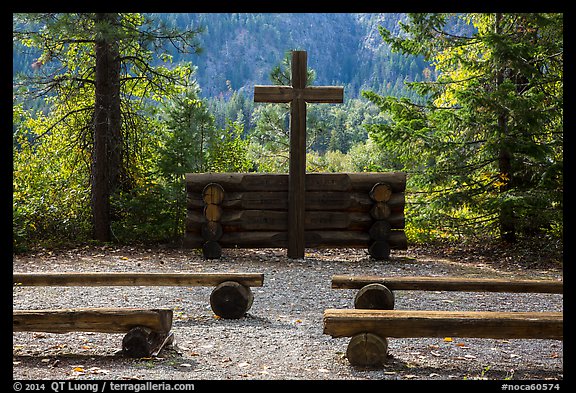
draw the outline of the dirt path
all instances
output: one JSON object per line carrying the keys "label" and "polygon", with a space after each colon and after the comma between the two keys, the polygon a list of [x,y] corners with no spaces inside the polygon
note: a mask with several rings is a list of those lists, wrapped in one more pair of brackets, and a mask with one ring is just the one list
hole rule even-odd
{"label": "dirt path", "polygon": [[[322,380],[329,379],[393,380],[402,379],[460,380],[467,379],[563,379],[563,342],[554,340],[511,340],[446,338],[390,339],[388,364],[381,370],[365,370],[351,367],[344,355],[349,338],[334,339],[323,334],[322,312],[327,308],[352,308],[355,291],[330,289],[330,279],[333,274],[349,274],[505,277],[562,279],[561,266],[532,264],[530,269],[523,268],[521,262],[472,253],[469,260],[419,249],[394,253],[390,261],[372,261],[363,250],[308,250],[304,260],[289,260],[283,250],[224,250],[222,259],[206,261],[195,251],[169,248],[103,247],[88,247],[58,252],[45,251],[13,257],[13,270],[19,272],[52,271],[247,272],[264,273],[264,287],[254,288],[254,304],[246,316],[238,321],[215,318],[208,301],[212,287],[13,287],[13,308],[20,309],[87,307],[165,307],[174,309],[175,345],[152,359],[128,359],[118,354],[123,334],[79,333],[62,334],[13,332],[13,379],[197,380],[286,379]],[[396,309],[524,311],[563,311],[562,295],[545,294],[467,293],[398,291],[396,295]]]}

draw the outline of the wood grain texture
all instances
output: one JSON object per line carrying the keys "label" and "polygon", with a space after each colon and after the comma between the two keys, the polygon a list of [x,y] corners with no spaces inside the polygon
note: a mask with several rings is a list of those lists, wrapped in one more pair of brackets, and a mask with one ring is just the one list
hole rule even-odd
{"label": "wood grain texture", "polygon": [[13,310],[13,331],[36,331],[56,333],[65,333],[75,331],[112,333],[125,333],[138,326],[147,328],[152,331],[166,333],[170,331],[172,323],[172,310],[166,309],[105,308],[79,308],[77,309],[30,310]]}
{"label": "wood grain texture", "polygon": [[552,280],[536,280],[514,279],[463,277],[435,277],[413,276],[395,277],[367,276],[334,275],[332,278],[332,288],[341,289],[359,289],[371,283],[378,283],[386,286],[391,290],[417,290],[440,291],[474,291],[522,293],[554,293],[559,294],[563,293],[563,282]]}
{"label": "wood grain texture", "polygon": [[382,337],[466,337],[512,339],[563,339],[563,312],[490,312],[468,311],[377,310],[355,309],[326,309],[324,313],[324,333],[336,337],[350,337],[363,333],[372,333]]}
{"label": "wood grain texture", "polygon": [[215,286],[226,281],[235,281],[245,286],[258,287],[263,285],[264,273],[154,273],[132,272],[63,272],[61,273],[13,273],[13,281],[14,285],[31,286]]}

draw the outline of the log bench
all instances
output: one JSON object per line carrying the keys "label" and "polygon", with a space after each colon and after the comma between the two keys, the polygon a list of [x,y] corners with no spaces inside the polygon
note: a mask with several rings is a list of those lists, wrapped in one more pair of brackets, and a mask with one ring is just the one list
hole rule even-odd
{"label": "log bench", "polygon": [[538,280],[487,278],[461,277],[430,277],[412,276],[398,277],[364,276],[334,275],[332,279],[332,289],[360,289],[355,297],[354,304],[357,309],[375,309],[390,310],[394,308],[394,290],[452,291],[475,292],[544,293],[563,294],[563,282],[552,280]]}
{"label": "log bench", "polygon": [[253,294],[250,287],[263,286],[263,273],[153,273],[131,272],[59,272],[57,273],[13,273],[13,284],[24,286],[215,286],[210,296],[210,304],[214,313],[222,318],[235,319],[243,317],[253,304]]}
{"label": "log bench", "polygon": [[70,309],[18,310],[13,310],[13,332],[33,332],[66,333],[75,331],[113,333],[126,333],[122,341],[122,351],[126,356],[135,357],[145,357],[156,356],[165,345],[173,343],[173,334],[170,330],[172,325],[173,311],[169,309],[115,308],[76,308]]}
{"label": "log bench", "polygon": [[353,366],[370,367],[379,367],[386,361],[388,344],[387,337],[466,337],[508,339],[563,339],[563,312],[491,312],[469,311],[436,311],[341,309],[326,309],[324,313],[324,333],[333,337],[351,337],[346,354],[349,361]]}

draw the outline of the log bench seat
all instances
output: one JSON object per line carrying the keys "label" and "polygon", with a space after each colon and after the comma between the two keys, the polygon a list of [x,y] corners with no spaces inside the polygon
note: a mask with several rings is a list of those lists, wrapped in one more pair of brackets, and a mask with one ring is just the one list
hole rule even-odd
{"label": "log bench seat", "polygon": [[324,333],[333,337],[352,337],[347,350],[347,356],[350,363],[359,366],[377,366],[384,363],[387,355],[388,337],[465,337],[507,339],[563,339],[563,312],[500,312],[466,311],[382,310],[356,309],[325,309],[324,314]]}
{"label": "log bench seat", "polygon": [[394,290],[450,291],[475,292],[498,292],[521,293],[542,293],[563,294],[563,281],[549,280],[506,279],[494,278],[408,276],[400,277],[365,276],[333,275],[331,285],[333,289],[360,289],[355,297],[354,304],[357,309],[394,309]]}
{"label": "log bench seat", "polygon": [[143,357],[156,356],[164,345],[172,343],[173,335],[170,330],[172,325],[173,311],[169,309],[117,308],[71,308],[67,309],[13,310],[13,332],[38,332],[61,333],[75,332],[126,333],[122,342],[122,350],[125,355],[132,357]]}
{"label": "log bench seat", "polygon": [[210,304],[214,313],[222,318],[233,319],[241,318],[251,308],[253,301],[253,294],[250,287],[262,286],[264,277],[263,273],[155,273],[133,272],[60,272],[56,273],[13,273],[13,284],[23,286],[215,286],[210,297]]}

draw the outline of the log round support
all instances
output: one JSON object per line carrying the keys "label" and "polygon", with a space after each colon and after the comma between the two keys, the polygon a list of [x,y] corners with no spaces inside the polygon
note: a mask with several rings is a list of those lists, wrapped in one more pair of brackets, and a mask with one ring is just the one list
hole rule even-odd
{"label": "log round support", "polygon": [[371,257],[377,260],[388,260],[390,257],[390,251],[391,249],[389,241],[385,240],[377,240],[370,243],[368,250]]}
{"label": "log round support", "polygon": [[388,342],[385,337],[381,337],[371,333],[362,333],[352,337],[347,347],[346,356],[351,365],[359,367],[368,367],[366,368],[381,367],[386,362],[388,346]]}
{"label": "log round support", "polygon": [[392,291],[382,284],[373,283],[365,286],[359,290],[354,299],[354,305],[356,309],[394,310],[394,295]]}
{"label": "log round support", "polygon": [[216,241],[207,241],[203,243],[202,248],[204,258],[209,259],[219,259],[221,256],[222,252],[222,248],[220,244]]}
{"label": "log round support", "polygon": [[133,328],[123,337],[122,344],[122,352],[126,357],[138,358],[156,356],[164,346],[173,342],[173,334],[170,332],[156,332],[144,326],[138,326]]}
{"label": "log round support", "polygon": [[252,305],[253,301],[253,294],[250,288],[234,281],[227,281],[218,285],[212,292],[210,298],[210,304],[213,311],[218,317],[229,319],[237,319],[242,318]]}

